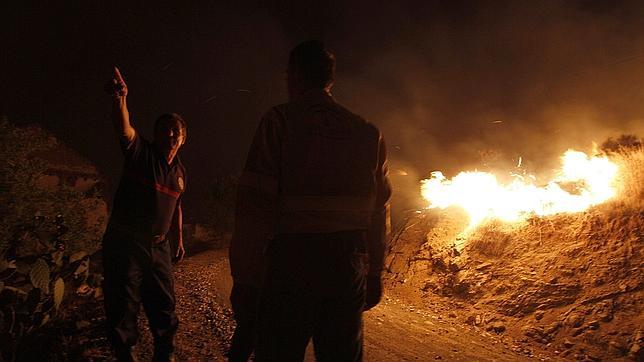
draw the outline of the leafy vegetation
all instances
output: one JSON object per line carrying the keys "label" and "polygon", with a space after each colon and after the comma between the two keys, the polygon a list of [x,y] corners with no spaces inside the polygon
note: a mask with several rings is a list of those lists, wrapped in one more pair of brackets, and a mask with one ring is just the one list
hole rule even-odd
{"label": "leafy vegetation", "polygon": [[57,140],[39,127],[18,128],[5,119],[0,119],[0,343],[1,360],[24,360],[33,357],[44,358],[33,353],[40,351],[50,352],[65,346],[58,333],[44,333],[47,329],[60,320],[61,311],[71,296],[89,296],[100,297],[101,275],[89,272],[90,254],[97,251],[105,221],[100,219],[94,224],[88,223],[87,214],[103,202],[98,193],[87,194],[63,185],[53,190],[40,186],[37,182],[44,176],[48,166],[45,161],[33,156],[37,152],[51,150],[57,146]]}

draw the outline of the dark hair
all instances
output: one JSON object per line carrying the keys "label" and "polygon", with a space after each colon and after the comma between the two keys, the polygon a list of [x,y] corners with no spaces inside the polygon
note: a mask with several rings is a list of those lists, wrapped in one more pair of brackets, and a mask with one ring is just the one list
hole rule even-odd
{"label": "dark hair", "polygon": [[185,137],[187,134],[187,125],[184,119],[179,114],[173,113],[165,113],[158,117],[155,122],[154,128],[155,132],[159,126],[164,123],[174,124],[178,124],[183,131]]}
{"label": "dark hair", "polygon": [[329,86],[333,83],[335,70],[335,55],[326,49],[323,42],[316,40],[311,40],[302,43],[293,48],[290,53],[288,66],[290,70],[298,72],[302,78],[302,81],[311,86],[325,88]]}

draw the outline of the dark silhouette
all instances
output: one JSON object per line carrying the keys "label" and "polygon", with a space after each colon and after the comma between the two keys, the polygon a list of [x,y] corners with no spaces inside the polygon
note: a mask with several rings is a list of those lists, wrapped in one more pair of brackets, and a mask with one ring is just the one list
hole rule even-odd
{"label": "dark silhouette", "polygon": [[[113,122],[124,154],[125,162],[123,173],[115,198],[112,212],[103,241],[104,286],[107,333],[118,360],[128,361],[137,360],[132,348],[138,341],[138,331],[137,320],[140,306],[142,302],[154,339],[154,361],[174,361],[174,346],[173,341],[178,325],[178,320],[175,314],[175,300],[172,276],[172,256],[182,259],[185,253],[183,245],[181,198],[185,189],[186,171],[176,154],[186,139],[186,123],[178,114],[165,114],[157,119],[154,129],[154,143],[147,142],[131,125],[126,100],[128,89],[118,69],[114,67],[114,77],[106,86],[106,91],[113,96]],[[173,224],[178,247],[173,255],[167,236]]]}
{"label": "dark silhouette", "polygon": [[230,250],[231,267],[234,283],[231,299],[238,325],[231,351],[231,360],[246,360],[252,348],[252,330],[257,327],[256,356],[258,361],[302,361],[308,341],[313,337],[316,359],[323,361],[362,361],[362,312],[375,306],[382,298],[381,273],[389,223],[388,202],[391,192],[387,176],[385,141],[377,128],[337,103],[330,93],[334,78],[335,58],[320,41],[307,41],[291,50],[287,72],[289,102],[270,109],[262,119],[253,141],[239,185],[235,231]]}

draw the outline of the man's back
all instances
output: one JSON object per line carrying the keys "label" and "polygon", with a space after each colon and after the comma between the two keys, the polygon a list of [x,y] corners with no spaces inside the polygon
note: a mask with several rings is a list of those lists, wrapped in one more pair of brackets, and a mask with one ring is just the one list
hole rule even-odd
{"label": "man's back", "polygon": [[[378,129],[334,101],[330,94],[335,66],[335,58],[321,42],[311,41],[297,45],[290,54],[287,72],[288,103],[271,108],[262,119],[253,140],[239,184],[236,212],[236,224],[230,250],[230,261],[234,284],[231,300],[236,318],[242,327],[236,330],[231,355],[249,355],[253,341],[241,337],[253,335],[254,321],[248,317],[258,311],[257,361],[302,360],[309,339],[313,338],[317,360],[358,361],[362,359],[362,312],[378,303],[381,296],[381,274],[388,222],[388,202],[391,191],[387,178],[386,153],[384,141]],[[255,290],[259,296],[259,309],[254,308],[256,300],[243,290]]]}
{"label": "man's back", "polygon": [[260,128],[270,137],[277,138],[278,150],[274,150],[277,159],[272,162],[279,170],[276,175],[279,188],[276,233],[333,232],[347,230],[365,229],[369,226],[379,184],[378,172],[383,160],[378,161],[383,146],[382,138],[378,129],[336,102],[328,93],[318,90],[313,90],[288,103],[273,108]]}

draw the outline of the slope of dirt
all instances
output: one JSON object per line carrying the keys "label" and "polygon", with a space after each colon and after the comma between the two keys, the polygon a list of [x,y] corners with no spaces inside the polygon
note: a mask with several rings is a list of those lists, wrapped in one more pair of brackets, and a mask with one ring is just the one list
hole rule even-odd
{"label": "slope of dirt", "polygon": [[[364,315],[365,333],[364,361],[418,361],[437,360],[460,361],[522,361],[534,356],[544,360],[551,359],[546,355],[539,355],[515,345],[511,339],[488,332],[481,328],[460,323],[457,317],[462,311],[455,312],[441,304],[415,304],[388,290],[381,303]],[[188,257],[175,267],[175,286],[177,298],[177,312],[180,322],[176,340],[176,355],[178,361],[226,361],[225,352],[228,348],[234,327],[228,296],[232,285],[226,249],[203,250]],[[83,307],[90,323],[79,332],[73,359],[90,361],[109,359],[111,354],[103,329],[104,318],[101,303],[94,303]],[[152,339],[143,312],[139,324],[141,338],[136,350],[140,361],[151,360],[153,349]],[[305,358],[307,362],[314,361],[313,346],[309,345]]]}
{"label": "slope of dirt", "polygon": [[[412,361],[435,360],[466,361],[519,361],[524,357],[513,350],[511,344],[500,336],[494,336],[476,327],[461,325],[451,318],[445,310],[435,309],[425,309],[420,306],[415,306],[402,299],[387,295],[379,305],[365,314],[365,361]],[[231,315],[228,297],[232,284],[229,269],[226,249],[205,251],[190,257],[177,267],[175,273],[179,316],[182,321],[177,340],[177,355],[179,360],[225,360],[224,351],[228,348],[234,325]],[[142,343],[140,357],[151,358],[151,341],[147,333]],[[312,346],[308,347],[305,361],[314,361]]]}
{"label": "slope of dirt", "polygon": [[[643,288],[644,284],[642,249],[644,238],[644,209],[642,205],[641,179],[632,178],[629,190],[630,198],[620,199],[593,208],[584,213],[564,214],[541,218],[532,218],[521,224],[488,223],[465,236],[461,235],[467,219],[459,210],[427,211],[410,217],[406,226],[393,240],[387,262],[389,288],[403,298],[427,306],[437,305],[454,312],[455,319],[462,324],[473,326],[510,339],[515,350],[551,358],[557,356],[567,359],[590,360],[640,360],[644,358],[640,348],[644,342]],[[631,174],[642,175],[641,156],[636,170]]]}

